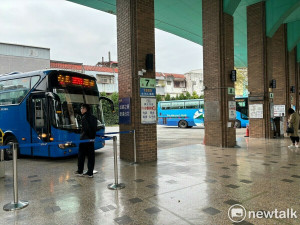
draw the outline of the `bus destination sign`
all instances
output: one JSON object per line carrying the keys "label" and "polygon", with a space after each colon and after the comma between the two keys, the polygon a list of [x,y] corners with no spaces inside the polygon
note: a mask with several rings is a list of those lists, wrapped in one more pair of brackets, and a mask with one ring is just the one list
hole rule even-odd
{"label": "bus destination sign", "polygon": [[95,85],[95,81],[90,79],[78,77],[66,75],[61,75],[61,74],[57,77],[59,84],[63,85],[73,85],[87,87],[94,87]]}

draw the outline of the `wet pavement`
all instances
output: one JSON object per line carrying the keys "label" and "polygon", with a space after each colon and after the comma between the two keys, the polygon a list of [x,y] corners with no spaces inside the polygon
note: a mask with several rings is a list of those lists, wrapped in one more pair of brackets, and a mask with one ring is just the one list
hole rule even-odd
{"label": "wet pavement", "polygon": [[[76,168],[76,157],[60,160],[25,158],[18,160],[19,176],[19,199],[29,201],[30,205],[24,209],[13,212],[0,211],[0,224],[30,224],[55,225],[118,224],[155,224],[162,225],[192,224],[207,225],[234,224],[228,217],[228,210],[231,205],[238,204],[242,205],[246,211],[268,211],[294,209],[300,218],[300,149],[291,149],[287,147],[290,143],[289,139],[260,139],[244,138],[242,130],[237,131],[237,148],[220,148],[203,146],[201,140],[197,142],[193,137],[201,139],[203,130],[189,129],[186,134],[190,133],[190,140],[186,137],[177,141],[166,142],[159,147],[157,162],[132,165],[128,162],[119,160],[119,181],[126,185],[125,189],[119,190],[108,190],[107,185],[114,182],[112,143],[107,143],[105,149],[96,152],[96,163],[95,170],[99,171],[93,178],[77,177],[72,174]],[[11,162],[6,162],[6,177],[0,179],[0,199],[1,207],[13,200],[13,190],[12,167]],[[248,213],[243,222],[237,224],[300,224],[300,219],[248,218]],[[158,134],[166,133],[166,129],[159,128]],[[179,130],[171,129],[173,133],[181,134]]]}

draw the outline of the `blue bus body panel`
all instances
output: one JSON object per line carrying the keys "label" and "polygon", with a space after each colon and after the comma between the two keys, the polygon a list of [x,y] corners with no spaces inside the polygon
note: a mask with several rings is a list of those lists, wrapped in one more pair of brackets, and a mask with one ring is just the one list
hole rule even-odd
{"label": "blue bus body panel", "polygon": [[[1,122],[0,127],[4,133],[11,133],[16,137],[19,144],[26,144],[31,143],[30,132],[31,127],[30,126],[27,120],[26,115],[26,101],[24,101],[19,105],[1,106],[0,109],[1,113],[0,114],[0,120]],[[27,148],[23,148],[20,152],[21,154],[30,155],[31,153],[31,149],[32,148],[28,147]],[[13,118],[13,121],[8,120],[7,118]],[[23,138],[24,140],[21,139]]]}
{"label": "blue bus body panel", "polygon": [[192,126],[203,125],[204,123],[204,110],[202,109],[170,109],[162,110],[159,106],[158,108],[158,124],[161,125],[174,126],[178,126],[179,120],[183,120],[187,121],[188,125],[188,126]]}
{"label": "blue bus body panel", "polygon": [[[248,109],[248,98],[246,97],[236,97],[236,101],[238,101],[244,103],[244,106],[242,106],[238,107],[238,102],[237,102],[236,119],[236,120],[240,121],[241,125],[241,128],[245,128],[249,123],[248,115],[242,114],[243,113],[239,110],[243,110]],[[245,112],[244,110],[243,112]]]}

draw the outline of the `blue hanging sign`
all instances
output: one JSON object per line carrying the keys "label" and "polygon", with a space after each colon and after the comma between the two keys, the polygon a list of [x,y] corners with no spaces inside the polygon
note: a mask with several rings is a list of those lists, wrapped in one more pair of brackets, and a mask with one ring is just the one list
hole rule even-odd
{"label": "blue hanging sign", "polygon": [[119,124],[130,124],[131,122],[130,101],[130,97],[126,97],[128,98],[120,98],[119,101]]}

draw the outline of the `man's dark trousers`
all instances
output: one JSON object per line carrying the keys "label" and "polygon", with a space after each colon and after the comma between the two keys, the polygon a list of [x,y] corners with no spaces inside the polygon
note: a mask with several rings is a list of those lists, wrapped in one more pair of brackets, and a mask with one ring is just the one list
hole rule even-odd
{"label": "man's dark trousers", "polygon": [[81,143],[79,144],[78,161],[78,172],[83,172],[85,159],[86,155],[88,158],[88,170],[87,174],[89,175],[93,175],[94,166],[95,162],[95,157],[94,142],[89,142],[87,143]]}

